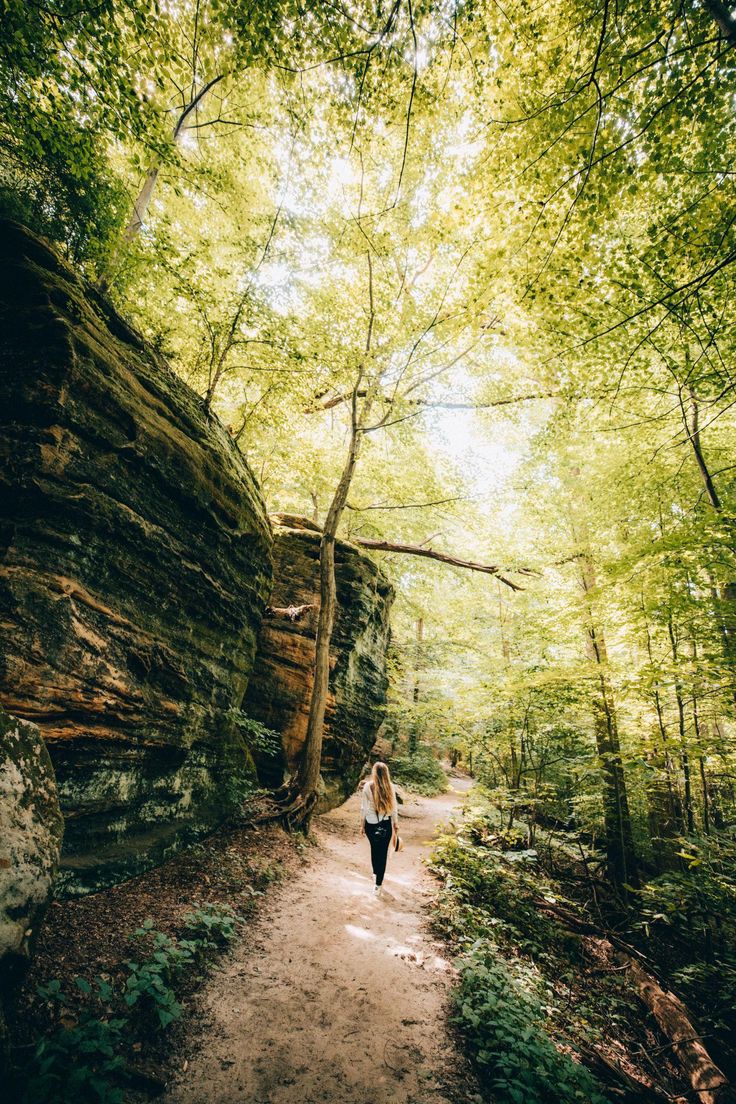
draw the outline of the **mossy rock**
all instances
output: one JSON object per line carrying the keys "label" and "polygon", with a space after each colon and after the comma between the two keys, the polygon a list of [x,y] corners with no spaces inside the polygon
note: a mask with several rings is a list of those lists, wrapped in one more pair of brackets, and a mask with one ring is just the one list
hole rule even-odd
{"label": "mossy rock", "polygon": [[[386,656],[390,633],[390,612],[394,596],[391,584],[370,556],[345,540],[336,541],[336,576],[337,610],[331,645],[331,665],[322,757],[322,785],[318,808],[321,812],[341,804],[354,790],[385,713],[387,684]],[[256,661],[245,702],[246,712],[283,736],[281,754],[257,756],[258,773],[265,784],[277,786],[286,774],[295,770],[305,742],[311,690],[319,596],[319,564],[321,532],[317,524],[293,515],[274,515],[274,580],[271,605],[261,628]],[[283,612],[290,607],[306,607],[294,618]]]}
{"label": "mossy rock", "polygon": [[58,865],[63,834],[63,823],[51,761],[37,725],[14,718],[0,708],[0,1001],[7,1001],[26,969],[44,912],[49,902]]}
{"label": "mossy rock", "polygon": [[258,484],[230,436],[197,396],[117,313],[103,297],[38,238],[13,223],[0,225],[0,704],[39,725],[54,762],[67,829],[62,861],[64,886],[71,892],[101,887],[148,866],[228,816],[254,777],[253,761],[242,743],[237,720],[253,665],[258,630],[271,587],[272,532]]}

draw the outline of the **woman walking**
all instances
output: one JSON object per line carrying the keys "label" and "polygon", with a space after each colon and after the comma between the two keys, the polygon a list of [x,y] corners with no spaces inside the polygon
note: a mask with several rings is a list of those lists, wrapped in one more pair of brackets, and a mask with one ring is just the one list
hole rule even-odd
{"label": "woman walking", "polygon": [[361,813],[362,832],[366,835],[370,843],[372,868],[375,876],[374,896],[381,897],[389,847],[394,843],[398,832],[398,810],[395,786],[392,784],[388,766],[382,762],[377,762],[373,765],[371,777],[365,784],[362,792]]}

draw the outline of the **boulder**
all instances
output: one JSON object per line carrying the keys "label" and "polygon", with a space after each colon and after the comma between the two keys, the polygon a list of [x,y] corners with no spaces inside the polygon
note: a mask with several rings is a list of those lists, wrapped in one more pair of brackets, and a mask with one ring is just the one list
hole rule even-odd
{"label": "boulder", "polygon": [[197,397],[91,287],[40,240],[13,223],[0,224],[0,702],[14,714],[39,725],[55,767],[66,832],[60,878],[69,893],[93,890],[147,868],[185,841],[213,827],[231,811],[254,780],[253,763],[243,738],[241,705],[255,655],[256,638],[271,583],[271,529],[257,482],[230,437]]}
{"label": "boulder", "polygon": [[[354,790],[384,715],[387,689],[386,655],[389,638],[389,615],[393,597],[392,587],[375,562],[351,543],[339,540],[336,545],[337,612],[331,647],[332,657],[322,759],[324,790],[319,809],[333,808],[347,798]],[[319,527],[304,518],[274,514],[274,584],[269,606],[259,636],[257,655],[244,706],[248,714],[281,734],[281,749],[275,754],[256,753],[258,772],[264,784],[275,786],[296,767],[306,738],[319,598],[319,558],[321,534]]]}
{"label": "boulder", "polygon": [[45,910],[49,902],[60,855],[63,826],[51,761],[37,726],[9,715],[0,708],[0,1004],[6,1001],[24,973]]}

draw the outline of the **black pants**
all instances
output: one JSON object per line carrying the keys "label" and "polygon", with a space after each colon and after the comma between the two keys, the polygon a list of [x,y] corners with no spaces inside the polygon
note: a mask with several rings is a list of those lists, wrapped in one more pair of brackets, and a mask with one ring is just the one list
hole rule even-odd
{"label": "black pants", "polygon": [[372,824],[366,821],[365,829],[371,848],[371,859],[373,872],[375,876],[377,886],[382,885],[386,867],[388,850],[391,842],[392,834],[392,822],[390,817],[380,821],[376,824]]}

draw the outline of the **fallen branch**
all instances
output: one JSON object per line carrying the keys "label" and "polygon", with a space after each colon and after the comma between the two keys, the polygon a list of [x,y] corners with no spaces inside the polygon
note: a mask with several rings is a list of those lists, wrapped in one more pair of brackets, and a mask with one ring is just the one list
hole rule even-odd
{"label": "fallen branch", "polygon": [[[402,404],[428,409],[457,410],[468,410],[481,411],[517,403],[550,399],[559,397],[559,393],[554,391],[538,391],[482,402],[448,402],[401,398]],[[303,409],[308,414],[331,410],[350,401],[352,392],[329,396],[322,394],[317,395],[311,404]],[[389,406],[395,401],[391,396],[382,395],[380,400]],[[365,397],[367,390],[358,390],[358,397]]]}
{"label": "fallen branch", "polygon": [[614,1060],[597,1047],[576,1040],[574,1044],[575,1049],[587,1066],[595,1072],[601,1080],[623,1088],[626,1092],[628,1100],[632,1095],[640,1099],[643,1104],[687,1104],[683,1097],[674,1098],[658,1087],[634,1077]]}
{"label": "fallen branch", "polygon": [[663,989],[651,975],[646,972],[640,964],[629,956],[619,952],[616,957],[621,960],[634,984],[640,999],[651,1012],[664,1035],[671,1041],[672,1048],[692,1087],[695,1098],[702,1104],[724,1104],[735,1101],[734,1094],[725,1075],[713,1062],[688,1017],[687,1009],[676,995]]}

